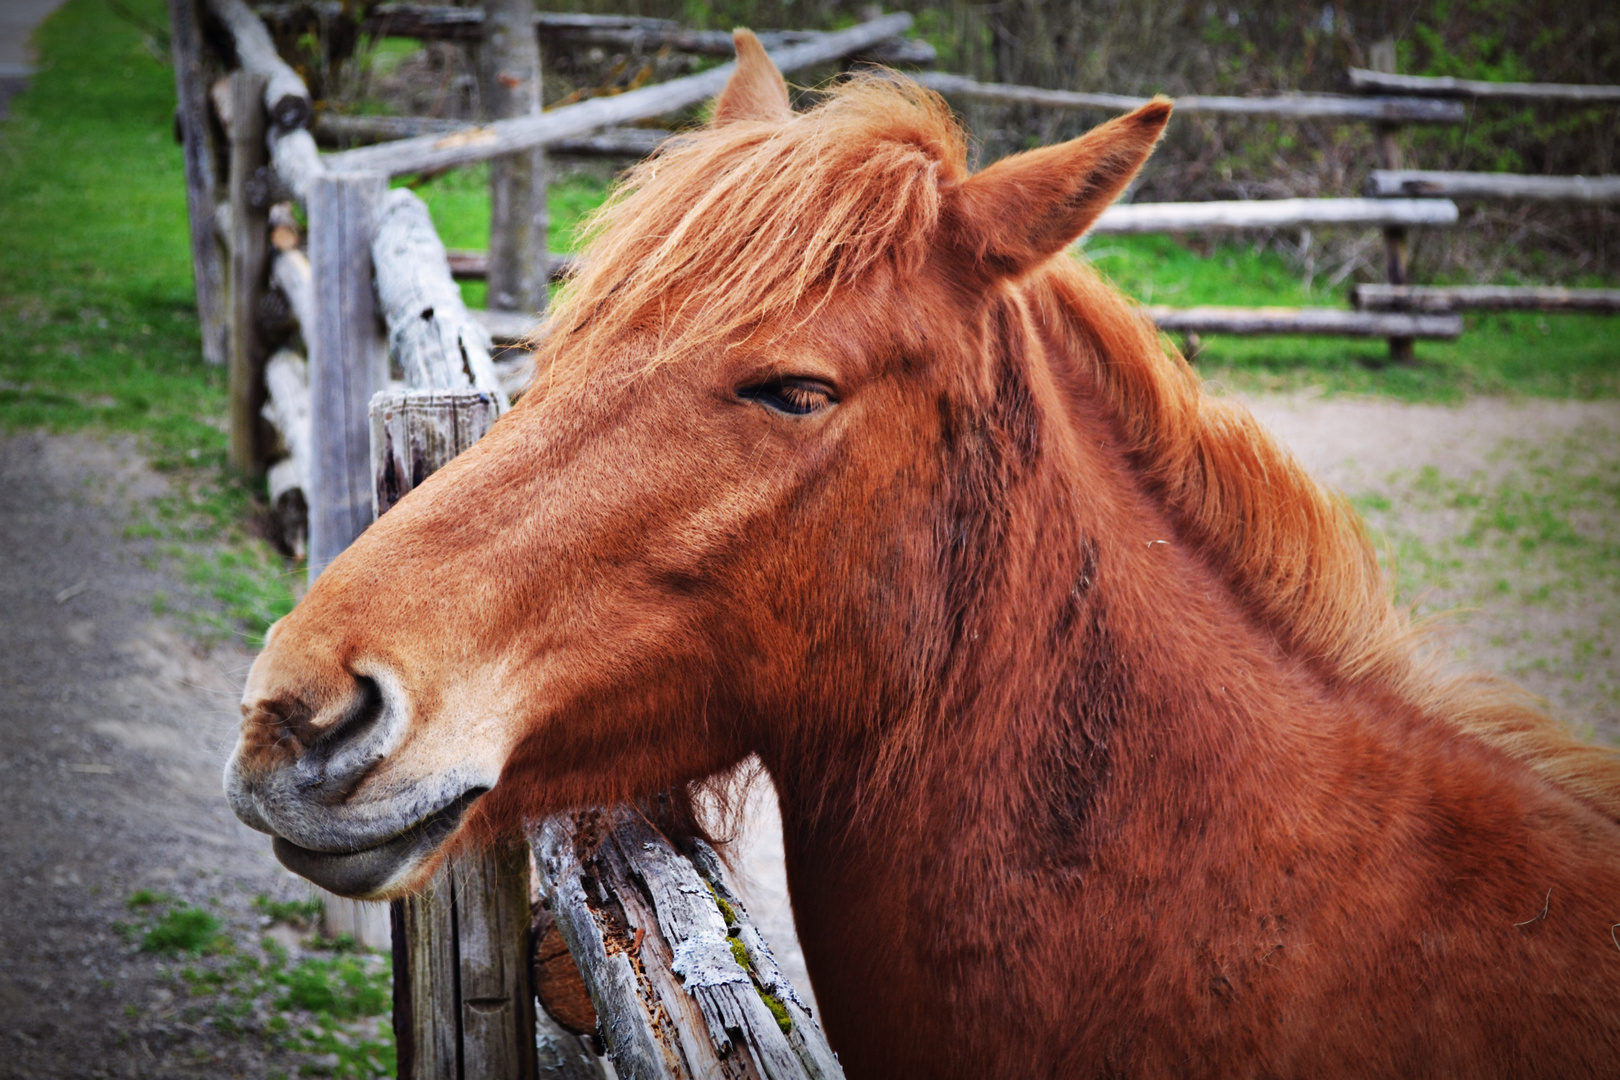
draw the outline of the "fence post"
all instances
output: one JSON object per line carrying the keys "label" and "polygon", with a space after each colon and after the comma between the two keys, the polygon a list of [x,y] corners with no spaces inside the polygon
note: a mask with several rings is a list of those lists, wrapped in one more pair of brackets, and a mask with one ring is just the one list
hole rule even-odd
{"label": "fence post", "polygon": [[371,397],[386,384],[385,354],[381,351],[374,294],[371,246],[374,217],[386,193],[386,181],[380,174],[322,174],[312,181],[307,199],[315,326],[305,330],[309,356],[312,451],[310,466],[308,568],[310,582],[365,529],[373,517],[367,410]]}
{"label": "fence post", "polygon": [[[499,311],[540,312],[546,307],[549,278],[547,242],[548,221],[544,151],[537,149],[496,157],[491,162],[491,227],[489,251],[487,308]],[[534,0],[483,0],[484,28],[479,54],[480,93],[486,117],[495,121],[541,112],[541,67],[534,21]]]}
{"label": "fence post", "polygon": [[[392,904],[395,1029],[400,1080],[533,1080],[537,1077],[536,1022],[530,963],[530,873],[527,846],[520,839],[489,849],[460,852],[447,859],[425,891]],[[379,392],[370,403],[371,467],[376,512],[380,517],[427,474],[443,466],[487,431],[501,408],[494,393],[466,389]],[[558,1059],[543,1075],[564,1080],[587,1080],[601,1074],[583,1071],[576,1054]]]}
{"label": "fence post", "polygon": [[[1385,245],[1385,274],[1387,283],[1393,285],[1408,285],[1409,234],[1406,226],[1386,226],[1383,230]],[[1380,169],[1392,170],[1402,168],[1402,155],[1399,137],[1401,125],[1382,121],[1375,126]],[[1396,48],[1394,39],[1383,39],[1369,48],[1369,64],[1373,69],[1393,73],[1396,66]],[[1411,363],[1414,358],[1413,338],[1407,337],[1393,337],[1388,340],[1390,360],[1400,363]]]}
{"label": "fence post", "polygon": [[183,152],[192,259],[203,355],[209,364],[225,365],[228,356],[225,275],[215,223],[216,191],[214,132],[209,114],[208,91],[196,0],[169,0],[171,50],[175,71],[177,96],[176,125]]}
{"label": "fence post", "polygon": [[265,340],[261,330],[260,303],[266,291],[269,261],[268,230],[269,191],[263,172],[267,160],[266,113],[263,101],[267,80],[264,75],[238,70],[229,76],[230,123],[229,138],[229,277],[228,460],[231,468],[248,475],[258,475],[265,466],[266,446],[260,412],[264,403]]}

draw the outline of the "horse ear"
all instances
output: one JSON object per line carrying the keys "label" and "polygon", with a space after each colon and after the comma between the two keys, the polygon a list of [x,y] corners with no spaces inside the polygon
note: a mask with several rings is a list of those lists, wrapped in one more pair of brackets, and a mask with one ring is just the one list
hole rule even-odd
{"label": "horse ear", "polygon": [[1173,104],[1158,96],[1134,112],[1112,120],[1069,142],[1022,153],[999,161],[962,182],[947,200],[944,216],[947,240],[966,258],[972,274],[991,280],[1017,275],[1046,260],[1080,236],[1121,193],[1148,158],[1167,124]]}
{"label": "horse ear", "polygon": [[737,54],[736,69],[716,101],[712,123],[717,125],[742,120],[786,122],[792,115],[786,84],[781,74],[758,39],[750,30],[738,28],[733,33]]}

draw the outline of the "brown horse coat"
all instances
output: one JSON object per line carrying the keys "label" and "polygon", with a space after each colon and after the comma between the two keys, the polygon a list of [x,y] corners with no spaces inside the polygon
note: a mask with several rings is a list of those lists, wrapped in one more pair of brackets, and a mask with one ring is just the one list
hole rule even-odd
{"label": "brown horse coat", "polygon": [[963,137],[939,99],[899,79],[855,78],[797,117],[756,41],[740,35],[740,65],[708,128],[641,165],[604,209],[582,275],[550,320],[534,387],[485,439],[410,495],[331,566],[270,638],[245,690],[243,738],[227,780],[233,803],[301,873],[358,895],[393,895],[423,880],[449,843],[520,819],[695,783],[758,753],[780,790],[794,912],[827,1029],[851,1076],[1616,1076],[1620,1063],[1620,768],[1613,753],[1577,744],[1499,683],[1441,673],[1391,604],[1360,524],[1234,404],[1211,398],[1127,301],[1061,252],[1118,195],[1149,153],[1170,113],[1159,101],[1077,139],[966,173]]}

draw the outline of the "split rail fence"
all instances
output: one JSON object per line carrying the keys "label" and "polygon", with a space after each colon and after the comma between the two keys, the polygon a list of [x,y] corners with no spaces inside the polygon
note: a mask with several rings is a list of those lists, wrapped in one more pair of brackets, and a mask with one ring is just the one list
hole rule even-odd
{"label": "split rail fence", "polygon": [[[246,473],[264,472],[290,546],[306,544],[311,580],[379,514],[489,428],[522,382],[517,365],[496,362],[497,343],[519,342],[535,330],[549,279],[569,273],[569,260],[546,251],[545,153],[641,158],[670,134],[635,126],[714,97],[730,74],[730,65],[608,96],[540,109],[538,40],[724,57],[734,51],[730,36],[637,17],[534,14],[531,0],[485,0],[479,9],[383,4],[366,14],[364,32],[478,43],[489,120],[479,123],[319,114],[298,74],[278,55],[266,23],[304,17],[311,5],[250,7],[242,0],[169,0],[195,275],[205,357],[228,366],[231,464]],[[598,810],[540,824],[525,843],[452,860],[424,895],[393,905],[387,935],[395,955],[395,1023],[401,1077],[602,1077],[601,1049],[622,1077],[839,1077],[836,1058],[704,845],[677,850],[652,825],[657,811]],[[1457,198],[1620,199],[1620,178],[1528,178],[1403,170],[1396,135],[1401,125],[1463,122],[1462,97],[1497,93],[1484,85],[1352,71],[1357,95],[1180,98],[1179,112],[1374,123],[1382,153],[1365,198],[1118,205],[1099,217],[1092,234],[1247,231],[1334,225],[1383,229],[1388,283],[1356,288],[1353,309],[1147,308],[1170,332],[1345,334],[1389,338],[1395,356],[1410,355],[1411,339],[1457,337],[1464,309],[1620,310],[1620,290],[1425,288],[1407,282],[1406,230],[1455,224]],[[911,18],[896,13],[832,33],[784,31],[760,35],[783,73],[855,59],[928,67],[935,57],[927,44],[904,36]],[[390,179],[491,161],[492,251],[447,252],[421,199]],[[947,96],[1069,109],[1126,111],[1142,99],[995,85],[930,71],[919,78]],[[1616,87],[1515,87],[1513,93],[1580,102],[1620,100]],[[492,310],[468,310],[455,278],[487,278]],[[376,943],[377,922],[333,899],[329,910]],[[342,13],[336,1],[313,8],[321,19]],[[322,154],[316,138],[350,147]]]}

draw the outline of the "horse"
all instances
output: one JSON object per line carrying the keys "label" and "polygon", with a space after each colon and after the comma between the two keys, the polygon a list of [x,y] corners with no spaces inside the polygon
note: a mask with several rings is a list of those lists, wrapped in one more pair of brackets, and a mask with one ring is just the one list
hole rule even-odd
{"label": "horse", "polygon": [[1455,672],[1391,599],[1362,524],[1233,401],[1212,396],[1139,311],[1066,249],[1129,184],[1160,139],[1172,106],[1159,98],[1076,139],[968,170],[965,135],[939,97],[892,73],[852,76],[800,114],[756,39],[739,31],[737,67],[707,122],[634,169],[600,210],[580,274],[550,315],[530,388],[488,434],[367,529],[272,630],[247,679],[227,794],[288,866],[341,894],[387,899],[422,885],[447,849],[552,813],[691,790],[756,755],[778,789],[793,911],[827,1034],[852,1077],[1119,1076],[1615,1076],[1620,1053],[1620,757],[1576,741],[1506,683]]}

